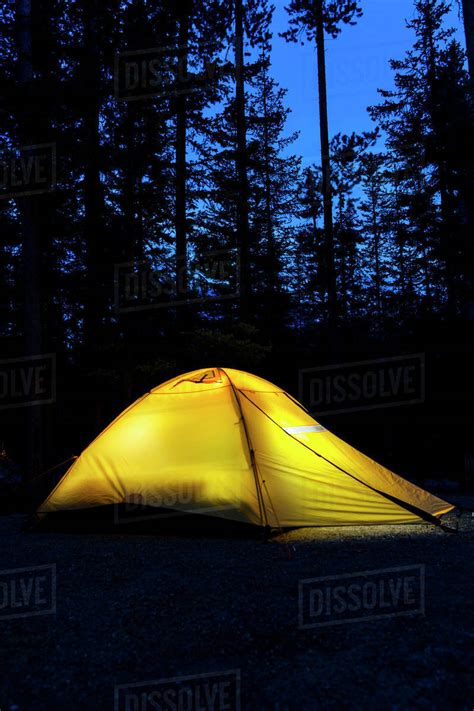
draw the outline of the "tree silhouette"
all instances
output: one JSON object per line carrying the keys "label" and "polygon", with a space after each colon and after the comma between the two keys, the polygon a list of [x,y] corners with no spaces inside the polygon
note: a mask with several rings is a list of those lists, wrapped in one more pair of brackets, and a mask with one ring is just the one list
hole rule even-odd
{"label": "tree silhouette", "polygon": [[281,35],[288,41],[298,42],[303,34],[310,43],[316,42],[318,68],[319,114],[322,166],[322,187],[324,211],[325,246],[325,275],[329,317],[333,325],[337,316],[337,288],[334,261],[333,206],[331,180],[331,162],[330,158],[325,45],[325,33],[334,39],[341,31],[341,24],[355,25],[354,19],[362,16],[362,11],[357,0],[293,0],[286,9],[290,17],[288,30]]}

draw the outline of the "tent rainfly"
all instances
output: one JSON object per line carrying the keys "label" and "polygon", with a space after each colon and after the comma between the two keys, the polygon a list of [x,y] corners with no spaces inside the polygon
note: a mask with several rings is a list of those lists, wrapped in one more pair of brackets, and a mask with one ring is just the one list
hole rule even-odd
{"label": "tent rainfly", "polygon": [[370,524],[396,524],[428,521],[439,525],[441,515],[451,511],[454,507],[388,470],[337,437],[320,424],[288,393],[267,381],[242,371],[228,368],[210,368],[191,372],[170,380],[150,391],[126,409],[78,457],[38,510],[39,516],[61,510],[80,509],[131,502],[190,513],[204,514],[274,528],[286,527]]}

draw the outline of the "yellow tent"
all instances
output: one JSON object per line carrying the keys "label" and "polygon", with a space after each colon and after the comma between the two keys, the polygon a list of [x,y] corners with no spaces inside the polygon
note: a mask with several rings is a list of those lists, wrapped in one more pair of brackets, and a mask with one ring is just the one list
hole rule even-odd
{"label": "yellow tent", "polygon": [[401,478],[344,442],[315,421],[293,397],[268,381],[241,371],[227,368],[213,368],[194,371],[168,381],[147,393],[124,411],[83,451],[39,509],[39,514],[68,509],[78,509],[129,502],[192,513],[198,513],[270,527],[312,526],[419,522],[421,518],[439,524],[439,517],[455,507]]}

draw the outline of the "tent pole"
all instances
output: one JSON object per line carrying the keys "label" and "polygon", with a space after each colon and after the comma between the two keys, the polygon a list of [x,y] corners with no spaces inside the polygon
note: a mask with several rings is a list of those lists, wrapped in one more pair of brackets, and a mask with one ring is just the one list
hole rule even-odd
{"label": "tent pole", "polygon": [[246,440],[248,446],[250,458],[255,480],[257,494],[257,498],[259,505],[260,517],[262,525],[264,525],[266,533],[268,534],[270,528],[264,503],[263,496],[260,486],[254,450],[250,438],[246,422],[238,395],[234,385],[231,379],[224,369],[218,368],[228,379],[237,405],[244,431]]}

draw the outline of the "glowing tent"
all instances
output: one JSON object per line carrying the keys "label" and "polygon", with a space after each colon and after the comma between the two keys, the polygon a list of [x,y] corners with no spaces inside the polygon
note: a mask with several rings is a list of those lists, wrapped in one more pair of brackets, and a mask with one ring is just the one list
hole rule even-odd
{"label": "glowing tent", "polygon": [[130,502],[273,527],[341,525],[418,522],[424,520],[439,524],[439,517],[455,507],[396,475],[341,440],[315,421],[291,395],[267,381],[239,370],[213,368],[191,372],[168,381],[147,393],[124,411],[82,452],[38,510],[38,514]]}

